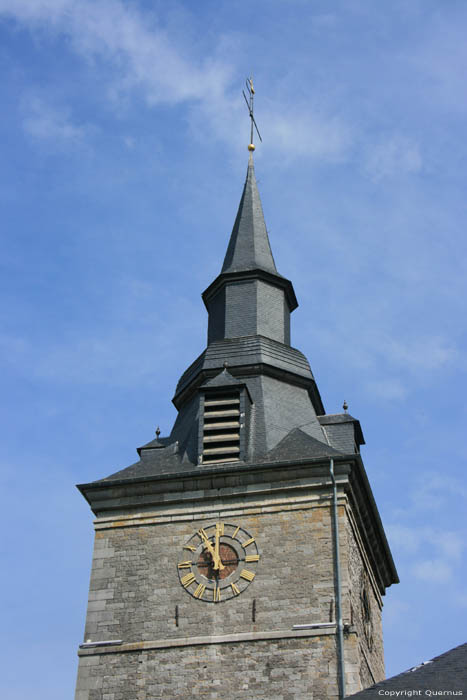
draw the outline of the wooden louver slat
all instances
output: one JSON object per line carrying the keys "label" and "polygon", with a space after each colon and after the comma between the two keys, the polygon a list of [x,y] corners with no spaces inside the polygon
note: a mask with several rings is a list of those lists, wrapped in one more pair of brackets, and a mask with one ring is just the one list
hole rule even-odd
{"label": "wooden louver slat", "polygon": [[204,404],[202,463],[237,461],[240,455],[240,397],[238,392],[228,394],[206,397]]}

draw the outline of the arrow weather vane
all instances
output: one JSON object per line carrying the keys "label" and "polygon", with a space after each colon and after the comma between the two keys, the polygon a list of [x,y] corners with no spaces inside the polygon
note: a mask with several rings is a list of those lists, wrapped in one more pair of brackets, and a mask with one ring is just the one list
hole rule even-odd
{"label": "arrow weather vane", "polygon": [[246,79],[246,85],[249,95],[248,99],[243,89],[242,92],[248,109],[251,122],[250,144],[248,146],[248,150],[252,153],[255,149],[253,138],[254,134],[253,127],[255,128],[260,141],[263,142],[254,117],[254,96],[255,92],[253,84],[252,77]]}

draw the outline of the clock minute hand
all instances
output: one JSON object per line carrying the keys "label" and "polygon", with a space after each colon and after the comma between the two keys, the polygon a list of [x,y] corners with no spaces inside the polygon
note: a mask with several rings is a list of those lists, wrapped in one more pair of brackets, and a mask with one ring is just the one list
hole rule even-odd
{"label": "clock minute hand", "polygon": [[207,548],[213,557],[214,561],[214,569],[223,569],[225,568],[220,559],[220,557],[218,558],[215,551],[206,535],[202,532],[200,532],[200,534]]}
{"label": "clock minute hand", "polygon": [[214,568],[219,570],[222,565],[223,569],[224,567],[220,558],[219,551],[219,541],[220,533],[219,526],[220,525],[216,524],[215,545],[215,552],[216,560]]}

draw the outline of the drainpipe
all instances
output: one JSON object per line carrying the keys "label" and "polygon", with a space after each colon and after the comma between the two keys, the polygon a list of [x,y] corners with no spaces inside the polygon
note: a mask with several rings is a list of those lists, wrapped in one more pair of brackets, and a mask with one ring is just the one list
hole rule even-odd
{"label": "drainpipe", "polygon": [[339,697],[344,699],[346,694],[345,687],[344,645],[342,611],[341,588],[340,560],[339,553],[339,534],[338,523],[337,490],[334,472],[334,461],[331,457],[330,462],[330,472],[333,488],[333,503],[332,514],[334,537],[335,565],[336,601],[337,635],[338,659],[338,670],[340,690]]}

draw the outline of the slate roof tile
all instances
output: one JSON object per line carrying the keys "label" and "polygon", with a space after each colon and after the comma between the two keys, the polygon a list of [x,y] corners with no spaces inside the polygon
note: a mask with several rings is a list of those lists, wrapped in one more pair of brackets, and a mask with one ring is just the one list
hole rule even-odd
{"label": "slate roof tile", "polygon": [[310,458],[323,457],[342,456],[342,453],[309,435],[299,428],[296,428],[289,433],[270,451],[258,462],[262,463],[265,462],[286,461]]}
{"label": "slate roof tile", "polygon": [[400,694],[396,696],[396,691],[422,691],[426,698],[425,690],[439,691],[448,691],[443,694],[452,696],[456,691],[459,695],[467,690],[467,642],[438,656],[429,661],[420,664],[402,673],[378,683],[349,697],[356,700],[379,700],[383,697],[405,697]]}
{"label": "slate roof tile", "polygon": [[238,211],[222,268],[222,273],[259,269],[263,269],[277,275],[277,272],[270,245],[260,198],[256,181],[252,156],[250,156],[246,179]]}

